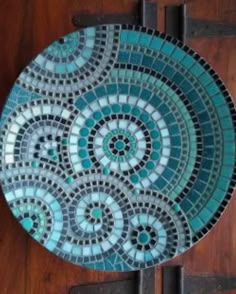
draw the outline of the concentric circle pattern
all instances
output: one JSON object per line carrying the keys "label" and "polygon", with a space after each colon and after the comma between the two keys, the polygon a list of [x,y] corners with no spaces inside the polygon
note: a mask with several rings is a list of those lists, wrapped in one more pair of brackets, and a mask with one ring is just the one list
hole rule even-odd
{"label": "concentric circle pattern", "polygon": [[218,76],[201,57],[179,41],[150,29],[126,25],[103,25],[78,31],[63,37],[49,46],[30,63],[19,76],[9,95],[1,117],[0,178],[5,197],[14,215],[26,231],[46,248],[68,261],[94,269],[114,271],[128,271],[141,269],[161,263],[184,252],[205,235],[220,217],[230,199],[234,187],[235,173],[235,110],[229,94]]}

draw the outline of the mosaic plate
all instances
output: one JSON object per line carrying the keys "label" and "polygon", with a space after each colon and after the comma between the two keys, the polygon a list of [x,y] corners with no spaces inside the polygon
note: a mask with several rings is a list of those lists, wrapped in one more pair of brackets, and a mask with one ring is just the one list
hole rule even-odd
{"label": "mosaic plate", "polygon": [[163,262],[184,252],[205,235],[220,217],[231,196],[234,185],[235,153],[234,106],[228,93],[218,76],[200,56],[179,41],[150,29],[127,25],[105,25],[84,29],[70,34],[53,43],[34,59],[22,72],[13,86],[1,116],[1,165],[0,178],[5,197],[13,214],[30,235],[50,251],[70,262],[94,269],[113,271],[128,271],[146,268]]}

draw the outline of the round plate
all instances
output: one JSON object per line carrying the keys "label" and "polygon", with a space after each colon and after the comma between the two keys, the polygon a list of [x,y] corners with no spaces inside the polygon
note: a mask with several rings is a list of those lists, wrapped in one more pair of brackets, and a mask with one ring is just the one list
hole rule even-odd
{"label": "round plate", "polygon": [[232,194],[235,163],[235,135],[234,124],[235,110],[228,93],[218,76],[200,56],[179,41],[151,29],[127,25],[104,25],[84,29],[66,36],[53,43],[34,59],[21,73],[11,91],[1,116],[1,182],[5,197],[13,214],[31,236],[49,250],[68,261],[94,269],[114,271],[128,271],[146,268],[163,262],[185,251],[206,234],[221,215]]}

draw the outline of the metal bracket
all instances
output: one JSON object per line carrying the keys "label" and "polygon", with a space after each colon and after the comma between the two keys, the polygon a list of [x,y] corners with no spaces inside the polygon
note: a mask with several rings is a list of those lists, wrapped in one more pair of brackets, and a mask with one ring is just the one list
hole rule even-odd
{"label": "metal bracket", "polygon": [[181,266],[163,266],[162,271],[162,282],[163,294],[183,294],[184,292],[184,268]]}
{"label": "metal bracket", "polygon": [[223,291],[236,290],[236,276],[216,276],[206,275],[192,276],[184,275],[184,268],[181,266],[163,266],[162,271],[162,294],[181,294],[186,293],[197,294],[214,293],[219,291]]}
{"label": "metal bracket", "polygon": [[184,40],[188,38],[197,38],[201,37],[205,38],[216,37],[236,37],[236,25],[221,22],[204,20],[200,19],[191,18],[187,16],[187,5],[185,4],[183,5],[173,6],[169,6],[165,7],[165,19],[166,33],[180,40]]}
{"label": "metal bracket", "polygon": [[142,10],[141,22],[142,26],[144,26],[150,28],[157,29],[157,16],[158,8],[157,3],[151,2],[145,1],[147,0],[143,0],[142,3],[141,12]]}
{"label": "metal bracket", "polygon": [[138,278],[139,282],[139,289],[138,293],[141,294],[155,294],[155,267],[154,267],[143,270],[141,270],[138,272],[139,276]]}
{"label": "metal bracket", "polygon": [[117,24],[115,23],[122,24],[127,24],[142,25],[147,27],[157,29],[157,4],[146,0],[142,0],[140,4],[134,12],[127,13],[97,14],[83,13],[75,14],[72,18],[72,22],[74,26],[80,28],[102,24],[110,24],[108,23]]}
{"label": "metal bracket", "polygon": [[185,6],[184,5],[181,5],[177,6],[166,6],[165,9],[165,32],[173,37],[177,38],[175,39],[183,40],[184,24],[184,10]]}
{"label": "metal bracket", "polygon": [[126,13],[118,14],[120,13],[108,14],[95,14],[79,13],[81,14],[77,14],[72,17],[72,21],[73,25],[80,28],[102,24],[107,24],[111,23],[114,24],[118,23],[127,24],[139,24],[141,21],[141,17],[138,13],[134,14],[130,13]]}
{"label": "metal bracket", "polygon": [[155,268],[154,267],[137,272],[136,278],[109,282],[100,283],[83,285],[75,286],[71,288],[69,294],[112,294],[155,294]]}
{"label": "metal bracket", "polygon": [[184,34],[185,38],[189,38],[206,37],[208,38],[213,37],[235,37],[236,35],[236,25],[214,21],[209,21],[197,19],[190,18],[186,17],[184,23]]}
{"label": "metal bracket", "polygon": [[124,280],[93,284],[75,286],[71,288],[69,294],[92,294],[90,293],[97,294],[135,294],[139,293],[140,294],[155,294],[155,268],[154,267],[137,272],[137,278]]}
{"label": "metal bracket", "polygon": [[218,276],[209,276],[205,275],[207,276],[186,276],[185,279],[185,289],[186,293],[197,294],[214,293],[220,291],[224,292],[222,291],[236,290],[236,277]]}
{"label": "metal bracket", "polygon": [[101,283],[84,285],[76,286],[72,287],[69,293],[70,294],[92,294],[90,293],[97,294],[136,294],[137,292],[137,284],[135,279],[131,280],[126,280],[116,281]]}

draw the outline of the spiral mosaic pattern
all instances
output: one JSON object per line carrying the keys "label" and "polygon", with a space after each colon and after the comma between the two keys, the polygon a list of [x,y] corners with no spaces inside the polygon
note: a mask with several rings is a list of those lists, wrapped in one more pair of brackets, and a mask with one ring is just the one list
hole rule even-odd
{"label": "spiral mosaic pattern", "polygon": [[66,260],[89,268],[112,271],[129,271],[141,269],[159,264],[184,252],[205,235],[220,217],[230,199],[235,183],[235,110],[229,94],[217,74],[201,57],[179,41],[150,29],[126,25],[103,25],[78,31],[63,37],[49,46],[30,63],[19,76],[9,95],[1,116],[0,178],[5,197],[13,214],[25,230],[46,248]]}

